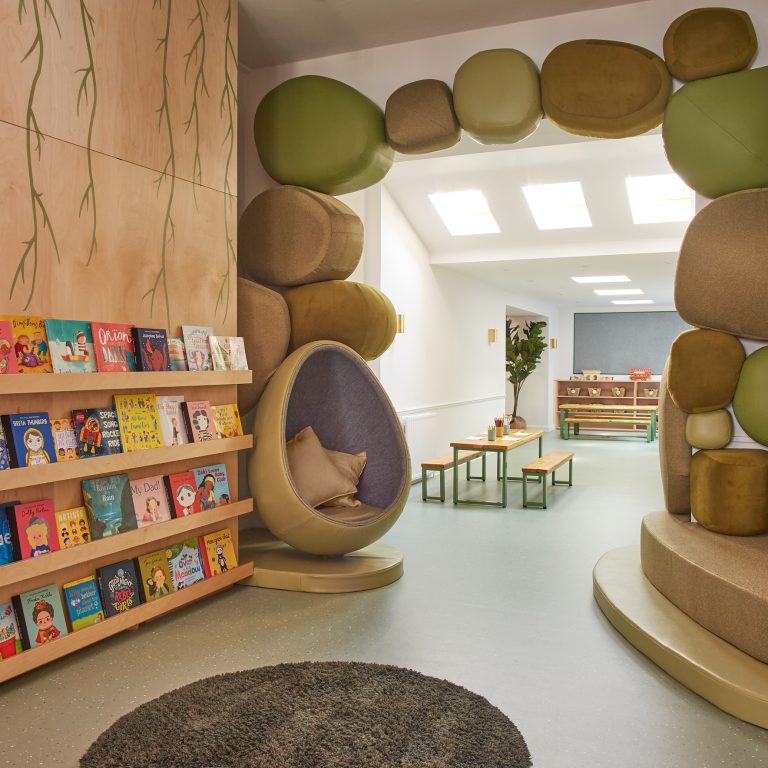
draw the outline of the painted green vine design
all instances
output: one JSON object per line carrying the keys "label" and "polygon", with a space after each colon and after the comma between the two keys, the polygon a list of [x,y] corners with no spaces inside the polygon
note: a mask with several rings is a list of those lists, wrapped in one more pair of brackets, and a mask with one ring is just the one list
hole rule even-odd
{"label": "painted green vine design", "polygon": [[192,174],[194,203],[197,205],[196,192],[196,185],[202,185],[202,167],[200,149],[199,99],[203,96],[209,96],[205,75],[206,37],[204,18],[208,19],[208,12],[203,0],[196,0],[196,13],[189,22],[190,27],[197,24],[200,28],[190,49],[185,55],[185,83],[187,78],[189,69],[194,59],[195,71],[195,76],[192,99],[192,103],[188,117],[184,124],[186,133],[194,126],[195,146]]}
{"label": "painted green vine design", "polygon": [[[26,263],[31,257],[32,271],[27,300],[24,306],[25,311],[29,306],[34,293],[39,261],[39,237],[41,228],[48,231],[58,262],[60,262],[59,248],[42,193],[36,188],[33,165],[33,152],[40,161],[42,152],[42,144],[45,138],[40,130],[34,109],[35,94],[42,70],[45,44],[40,17],[40,8],[38,0],[30,0],[35,24],[35,37],[22,62],[37,52],[37,63],[28,98],[26,114],[26,155],[30,197],[32,213],[32,233],[29,240],[23,242],[25,247],[16,269],[10,287],[9,300],[12,296],[20,278],[22,284],[27,285]],[[60,38],[61,31],[50,0],[42,0],[43,15],[50,14]],[[18,11],[19,24],[23,23],[23,16],[28,14],[26,0],[19,0]],[[35,142],[34,150],[32,145],[33,135]]]}

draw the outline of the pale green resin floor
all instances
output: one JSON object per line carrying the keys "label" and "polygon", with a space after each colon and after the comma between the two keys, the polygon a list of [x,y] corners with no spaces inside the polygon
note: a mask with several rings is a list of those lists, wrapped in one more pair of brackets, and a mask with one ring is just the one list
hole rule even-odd
{"label": "pale green resin floor", "polygon": [[[377,591],[349,595],[321,596],[238,587],[138,630],[124,634],[0,687],[0,766],[75,766],[84,749],[118,716],[168,690],[207,675],[286,661],[343,659],[396,664],[456,682],[488,698],[514,720],[525,737],[539,768],[756,768],[768,765],[768,732],[733,719],[682,687],[629,646],[607,623],[592,599],[591,569],[608,548],[639,543],[639,523],[644,513],[662,508],[656,443],[649,445],[639,439],[618,441],[572,440],[566,445],[553,432],[545,439],[545,447],[574,450],[574,488],[558,487],[550,496],[549,510],[521,510],[519,486],[512,485],[507,510],[422,503],[418,485],[400,521],[384,540],[405,552],[405,577],[394,585]],[[511,453],[515,469],[536,454],[534,444]],[[471,493],[484,493],[482,484],[473,482]],[[496,491],[496,482],[488,482],[487,492]]]}

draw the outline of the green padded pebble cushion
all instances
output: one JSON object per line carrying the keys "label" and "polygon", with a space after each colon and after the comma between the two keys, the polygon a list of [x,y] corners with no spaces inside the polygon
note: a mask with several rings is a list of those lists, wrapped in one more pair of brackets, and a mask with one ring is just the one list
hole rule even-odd
{"label": "green padded pebble cushion", "polygon": [[241,274],[261,283],[278,286],[292,286],[332,279],[346,279],[358,265],[363,249],[363,224],[355,212],[339,200],[319,192],[295,186],[281,186],[266,190],[253,199],[241,216],[238,227],[238,263]]}
{"label": "green padded pebble cushion", "polygon": [[327,77],[308,75],[287,80],[270,91],[259,104],[254,121],[254,137],[261,162],[268,174],[280,183],[301,186],[334,195],[347,193],[368,187],[380,181],[390,169],[394,159],[394,152],[386,141],[383,112],[375,103],[349,85]]}
{"label": "green padded pebble cushion", "polygon": [[670,98],[664,117],[663,140],[669,163],[688,186],[706,197],[714,198],[737,191],[768,186],[768,66],[695,81],[686,84]]}
{"label": "green padded pebble cushion", "polygon": [[700,210],[688,227],[681,246],[675,277],[675,305],[681,317],[692,325],[719,330],[735,335],[753,339],[768,341],[768,313],[765,308],[768,292],[767,244],[768,240],[768,189],[735,193],[719,198]]}
{"label": "green padded pebble cushion", "polygon": [[293,288],[285,292],[284,296],[289,309],[291,321],[291,351],[311,342],[322,340],[328,340],[345,344],[366,360],[373,360],[382,354],[393,342],[396,330],[396,315],[393,305],[384,294],[370,286],[350,281],[327,281]]}
{"label": "green padded pebble cushion", "polygon": [[663,61],[653,52],[641,47],[622,42],[603,40],[576,40],[559,45],[545,58],[541,73],[542,103],[546,116],[565,131],[578,135],[608,138],[620,138],[638,135],[660,125],[672,86],[671,78]]}
{"label": "green padded pebble cushion", "polygon": [[731,535],[748,536],[768,532],[768,451],[749,449],[727,449],[710,451],[699,451],[692,457],[691,472],[691,512],[699,524],[714,532]]}
{"label": "green padded pebble cushion", "polygon": [[744,362],[734,398],[733,407],[736,419],[747,434],[756,441],[764,445],[768,445],[768,347],[764,347],[749,355]]}
{"label": "green padded pebble cushion", "polygon": [[406,154],[423,154],[452,147],[460,140],[461,130],[454,110],[451,90],[447,84],[439,80],[425,79],[403,85],[391,94],[387,101],[385,109],[385,125],[388,143],[396,151]]}
{"label": "green padded pebble cushion", "polygon": [[713,411],[690,414],[686,420],[685,433],[685,439],[690,446],[703,450],[723,449],[731,440],[733,428],[731,413],[723,409]]}
{"label": "green padded pebble cushion", "polygon": [[514,49],[495,49],[480,52],[472,56],[461,65],[455,75],[453,87],[453,103],[461,127],[481,144],[507,144],[519,141],[529,135],[538,127],[542,115],[539,75],[536,65],[526,54]]}
{"label": "green padded pebble cushion", "polygon": [[670,350],[667,383],[671,397],[679,408],[689,414],[720,409],[728,405],[733,398],[745,356],[744,348],[737,338],[728,334],[704,329],[695,329],[681,333],[675,340]]}
{"label": "green padded pebble cushion", "polygon": [[730,73],[744,69],[751,63],[757,52],[757,38],[750,16],[744,11],[726,8],[697,8],[689,11],[672,22],[664,37],[663,46],[665,62],[672,75],[682,81],[688,81]]}

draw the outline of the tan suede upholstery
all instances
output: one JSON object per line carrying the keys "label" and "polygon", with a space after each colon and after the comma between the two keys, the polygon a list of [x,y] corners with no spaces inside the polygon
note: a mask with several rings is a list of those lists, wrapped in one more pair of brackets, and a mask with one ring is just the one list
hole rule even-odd
{"label": "tan suede upholstery", "polygon": [[385,126],[389,145],[397,151],[406,154],[420,154],[432,152],[452,147],[460,140],[461,130],[454,110],[451,90],[447,84],[439,80],[425,79],[403,85],[391,94],[386,103],[385,114]]}
{"label": "tan suede upholstery", "polygon": [[327,455],[334,465],[337,471],[349,482],[355,487],[355,491],[332,498],[322,506],[333,507],[345,507],[349,508],[358,507],[362,504],[355,496],[359,480],[367,462],[367,455],[365,451],[354,454],[326,450]]}
{"label": "tan suede upholstery", "polygon": [[732,439],[733,427],[733,420],[729,411],[722,409],[713,411],[691,414],[687,418],[685,430],[686,441],[694,448],[705,450],[712,450],[724,448]]}
{"label": "tan suede upholstery", "polygon": [[673,343],[669,356],[667,385],[671,396],[679,408],[689,413],[708,411],[724,408],[732,401],[745,357],[744,348],[737,338],[726,333],[698,328],[680,334]]}
{"label": "tan suede upholstery", "polygon": [[725,450],[699,451],[693,456],[691,466],[691,511],[696,520],[707,529],[720,533],[738,536],[748,536],[768,532],[768,451],[751,449],[727,449]]}
{"label": "tan suede upholstery", "polygon": [[668,362],[659,389],[659,451],[662,482],[667,510],[672,514],[690,514],[690,477],[691,449],[685,438],[687,414],[678,408],[670,396],[666,383],[668,375]]}
{"label": "tan suede upholstery", "polygon": [[290,312],[291,324],[290,350],[294,350],[310,342],[327,339],[347,345],[365,359],[370,360],[377,358],[392,344],[396,331],[396,317],[393,305],[383,293],[367,285],[349,281],[330,281],[293,288],[284,294]]}
{"label": "tan suede upholstery", "polygon": [[644,517],[641,532],[641,555],[643,571],[651,583],[670,601],[702,626],[753,657],[768,664],[768,633],[764,630],[768,624],[768,535],[745,538],[719,535],[683,519],[657,512]]}
{"label": "tan suede upholstery", "polygon": [[672,87],[671,78],[662,60],[651,51],[628,43],[604,40],[575,40],[556,47],[545,59],[541,73],[542,103],[546,116],[565,131],[579,135],[609,138],[619,138],[638,135],[660,124]]}
{"label": "tan suede upholstery", "polygon": [[664,56],[668,69],[675,78],[686,81],[715,76],[737,71],[748,67],[757,53],[757,38],[750,16],[744,11],[726,8],[697,8],[689,11],[676,19],[667,30],[663,42]]}
{"label": "tan suede upholstery", "polygon": [[359,217],[345,204],[330,196],[297,186],[281,186],[266,190],[253,199],[241,216],[238,228],[239,269],[242,275],[262,284],[288,286],[294,286],[326,280],[346,279],[358,265],[363,249],[363,224]]}

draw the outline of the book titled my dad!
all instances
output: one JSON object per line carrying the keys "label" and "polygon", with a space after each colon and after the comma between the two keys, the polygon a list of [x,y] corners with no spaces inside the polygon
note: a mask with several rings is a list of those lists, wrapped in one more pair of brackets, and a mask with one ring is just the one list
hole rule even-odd
{"label": "book titled my dad!", "polygon": [[128,324],[106,323],[92,322],[91,324],[97,371],[102,372],[125,372],[137,370],[135,353],[132,332],[132,326]]}

